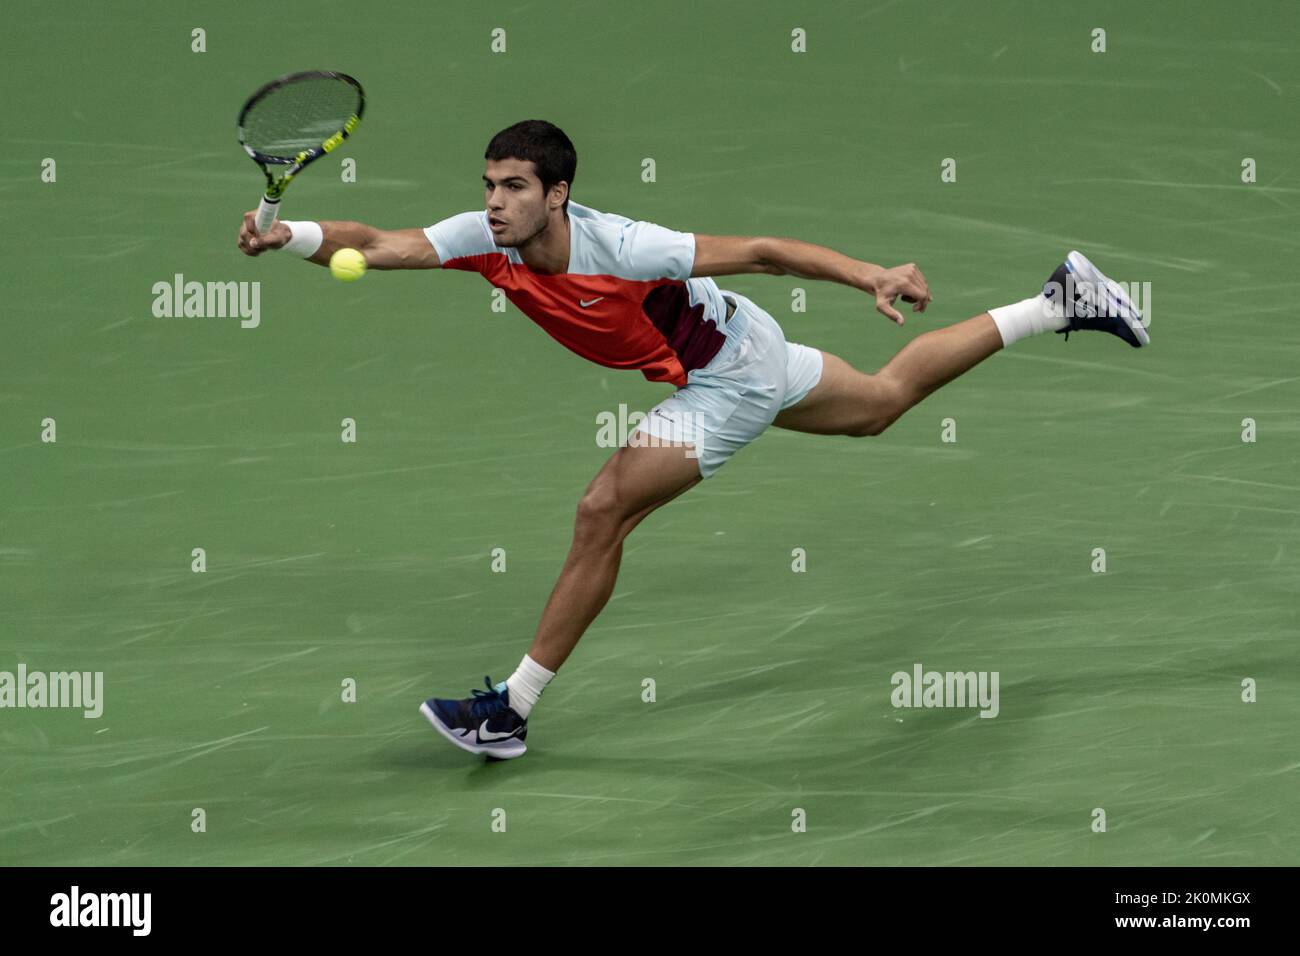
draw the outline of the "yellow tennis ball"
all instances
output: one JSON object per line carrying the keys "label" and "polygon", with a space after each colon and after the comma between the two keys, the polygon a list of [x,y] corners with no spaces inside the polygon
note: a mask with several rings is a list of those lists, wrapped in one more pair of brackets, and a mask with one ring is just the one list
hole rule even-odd
{"label": "yellow tennis ball", "polygon": [[360,251],[350,248],[343,248],[336,251],[330,258],[329,267],[333,276],[340,281],[349,282],[358,280],[365,274],[366,268],[365,258]]}

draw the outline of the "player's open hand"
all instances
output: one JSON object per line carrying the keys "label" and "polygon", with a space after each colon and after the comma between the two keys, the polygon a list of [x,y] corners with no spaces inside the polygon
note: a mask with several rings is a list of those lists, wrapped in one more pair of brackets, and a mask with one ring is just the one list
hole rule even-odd
{"label": "player's open hand", "polygon": [[266,251],[282,248],[292,237],[291,230],[284,223],[277,221],[266,235],[258,234],[255,226],[256,210],[245,212],[238,239],[238,248],[247,255],[256,257]]}
{"label": "player's open hand", "polygon": [[900,297],[906,302],[912,303],[912,312],[924,312],[932,298],[924,275],[913,262],[885,270],[875,275],[872,290],[875,294],[877,310],[900,326],[905,322],[902,315],[894,306],[895,300]]}

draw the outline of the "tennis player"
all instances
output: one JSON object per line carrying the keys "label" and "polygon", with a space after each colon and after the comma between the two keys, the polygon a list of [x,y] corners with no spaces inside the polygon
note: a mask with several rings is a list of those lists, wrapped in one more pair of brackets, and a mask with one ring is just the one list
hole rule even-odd
{"label": "tennis player", "polygon": [[237,245],[250,256],[279,248],[325,266],[340,247],[361,250],[369,269],[455,269],[480,273],[561,345],[604,367],[640,370],[647,379],[676,386],[597,473],[578,502],[572,545],[525,656],[511,677],[463,699],[428,699],[419,709],[438,732],[464,751],[507,759],[524,754],[528,720],[541,695],[613,592],[625,538],[645,517],[711,475],[771,426],[824,435],[878,436],[905,412],[941,386],[1020,338],[1050,332],[1102,331],[1139,348],[1150,343],[1144,320],[1129,298],[1079,252],[1071,252],[1038,294],[914,338],[874,375],[862,372],[834,354],[788,341],[771,315],[744,295],[720,289],[712,276],[759,273],[835,281],[872,295],[878,312],[902,326],[898,299],[922,313],[933,300],[924,275],[914,263],[887,268],[791,238],[696,235],[591,209],[570,199],[577,157],[570,139],[552,123],[529,119],[494,135],[485,152],[485,208],[452,216],[426,228],[384,231],[357,222],[279,222],[265,235],[257,235],[251,212],[245,214]]}

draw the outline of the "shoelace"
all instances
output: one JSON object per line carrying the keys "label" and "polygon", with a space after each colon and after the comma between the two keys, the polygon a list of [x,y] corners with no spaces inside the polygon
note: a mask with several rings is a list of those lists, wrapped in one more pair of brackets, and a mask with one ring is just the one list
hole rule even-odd
{"label": "shoelace", "polygon": [[503,699],[502,693],[493,686],[489,676],[485,676],[485,684],[489,690],[472,689],[473,700],[470,705],[470,715],[476,719],[486,717],[503,710],[508,706]]}
{"label": "shoelace", "polygon": [[1115,316],[1104,314],[1082,315],[1075,315],[1070,318],[1070,324],[1066,329],[1058,330],[1058,334],[1064,334],[1067,342],[1070,331],[1092,330],[1097,331],[1106,329],[1106,324],[1118,316],[1118,311]]}
{"label": "shoelace", "polygon": [[[1064,334],[1067,343],[1070,332],[1084,330],[1100,330],[1104,328],[1103,323],[1112,316],[1103,311],[1098,309],[1095,303],[1083,301],[1076,297],[1075,302],[1076,309],[1081,306],[1091,314],[1080,315],[1076,310],[1070,317],[1070,323],[1066,329],[1058,330],[1058,334]],[[1118,308],[1114,311],[1118,314]]]}
{"label": "shoelace", "polygon": [[[1116,318],[1127,324],[1128,320],[1119,302],[1107,286],[1094,293],[1099,298],[1083,302],[1076,293],[1075,300],[1076,310],[1081,304],[1090,314],[1080,315],[1075,311],[1070,317],[1070,324],[1064,329],[1058,330],[1058,334],[1063,334],[1067,343],[1070,332],[1084,330],[1105,330],[1105,322]],[[1045,295],[1050,298],[1050,294],[1045,291]]]}

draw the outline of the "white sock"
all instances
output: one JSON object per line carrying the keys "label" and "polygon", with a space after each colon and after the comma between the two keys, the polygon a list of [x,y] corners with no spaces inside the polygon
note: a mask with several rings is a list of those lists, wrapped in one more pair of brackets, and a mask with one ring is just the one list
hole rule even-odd
{"label": "white sock", "polygon": [[1043,332],[1056,331],[1066,328],[1069,320],[1065,317],[1063,308],[1059,302],[1053,302],[1040,294],[1034,297],[1009,305],[988,310],[1000,333],[1005,347],[1020,339]]}
{"label": "white sock", "polygon": [[508,698],[510,706],[524,719],[528,718],[531,710],[550,681],[555,677],[555,673],[543,667],[526,654],[514,674],[505,682],[508,688]]}

